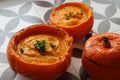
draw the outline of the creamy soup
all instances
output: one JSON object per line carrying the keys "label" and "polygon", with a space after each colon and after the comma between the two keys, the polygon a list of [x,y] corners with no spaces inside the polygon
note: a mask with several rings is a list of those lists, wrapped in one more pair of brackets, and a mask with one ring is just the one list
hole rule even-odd
{"label": "creamy soup", "polygon": [[66,45],[65,41],[57,36],[46,34],[40,34],[38,35],[34,35],[27,37],[20,42],[18,46],[18,52],[21,57],[26,61],[32,63],[30,62],[43,63],[53,63],[62,59],[63,59],[66,53]]}
{"label": "creamy soup", "polygon": [[86,17],[86,15],[84,11],[78,7],[72,6],[69,6],[65,7],[61,9],[57,10],[54,16],[54,19],[55,23],[56,23],[62,26],[67,27],[73,26],[78,24],[82,22],[81,21],[85,19]]}

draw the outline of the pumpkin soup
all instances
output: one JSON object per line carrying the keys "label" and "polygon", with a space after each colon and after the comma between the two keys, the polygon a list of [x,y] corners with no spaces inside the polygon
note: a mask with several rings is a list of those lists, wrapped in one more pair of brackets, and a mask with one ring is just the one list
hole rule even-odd
{"label": "pumpkin soup", "polygon": [[33,35],[26,38],[21,41],[18,46],[18,50],[17,50],[19,54],[25,61],[30,62],[34,62],[34,61],[38,63],[53,63],[63,58],[66,53],[66,47],[63,39],[60,38],[56,36],[48,34],[40,34],[38,35]]}
{"label": "pumpkin soup", "polygon": [[86,18],[86,14],[81,8],[74,6],[67,6],[59,10],[57,10],[54,16],[54,19],[55,23],[60,25],[66,27],[77,25],[80,23],[82,23],[80,22]]}

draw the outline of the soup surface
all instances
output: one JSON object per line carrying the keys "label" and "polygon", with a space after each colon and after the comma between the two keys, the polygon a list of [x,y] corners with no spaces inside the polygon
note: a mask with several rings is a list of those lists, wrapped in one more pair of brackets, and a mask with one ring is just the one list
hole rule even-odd
{"label": "soup surface", "polygon": [[69,6],[62,8],[56,11],[55,16],[54,14],[54,19],[55,23],[56,23],[62,26],[67,27],[73,26],[78,24],[82,22],[81,21],[85,19],[86,17],[86,15],[84,11],[78,7],[74,6]]}
{"label": "soup surface", "polygon": [[66,46],[67,48],[65,41],[61,38],[58,36],[56,36],[48,34],[41,34],[37,35],[34,35],[27,37],[21,41],[18,45],[17,51],[23,60],[24,60],[30,63],[34,62],[37,63],[35,62],[40,63],[53,63],[62,59],[63,59],[66,53]]}

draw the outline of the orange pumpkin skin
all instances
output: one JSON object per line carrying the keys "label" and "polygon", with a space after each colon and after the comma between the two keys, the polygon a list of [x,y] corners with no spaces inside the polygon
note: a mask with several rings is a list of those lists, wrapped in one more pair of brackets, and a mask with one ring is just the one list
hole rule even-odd
{"label": "orange pumpkin skin", "polygon": [[[22,30],[21,30],[13,35],[14,36],[10,39],[7,50],[7,55],[10,67],[12,68],[12,70],[30,79],[31,80],[55,80],[63,74],[66,70],[70,64],[73,45],[72,44],[72,38],[65,32],[61,29],[55,26],[48,25],[44,24],[39,24],[37,25],[33,25]],[[17,46],[21,40],[28,36],[39,33],[43,33],[42,32],[55,34],[60,32],[59,36],[66,36],[67,38],[71,38],[68,41],[69,48],[68,46],[67,51],[67,53],[64,58],[60,61],[54,62],[56,63],[46,64],[38,64],[34,62],[35,63],[31,63],[25,62],[25,61],[21,59],[21,57],[17,54],[16,49]]]}
{"label": "orange pumpkin skin", "polygon": [[[73,38],[75,41],[80,39],[86,36],[91,30],[93,26],[94,20],[93,14],[91,8],[90,10],[90,6],[89,8],[86,4],[79,2],[66,2],[68,3],[64,3],[58,6],[54,9],[52,11],[50,15],[50,18],[49,19],[51,24],[57,25],[58,26],[62,28],[72,36],[73,36]],[[67,7],[68,6],[73,6],[81,8],[84,12],[85,10],[86,15],[87,13],[87,18],[79,23],[79,24],[67,27],[62,26],[56,23],[55,22],[53,18],[55,14],[56,11],[61,9],[65,7]]]}
{"label": "orange pumpkin skin", "polygon": [[[82,63],[86,71],[89,75],[91,79],[92,80],[120,80],[120,63],[119,65],[120,61],[119,63],[120,59],[120,41],[119,43],[120,39],[120,35],[115,33],[102,33],[91,37],[91,38],[86,41],[83,52],[82,59]],[[103,36],[106,36],[110,42],[111,43],[111,47],[109,48],[107,48],[103,47],[102,43],[101,42]]]}

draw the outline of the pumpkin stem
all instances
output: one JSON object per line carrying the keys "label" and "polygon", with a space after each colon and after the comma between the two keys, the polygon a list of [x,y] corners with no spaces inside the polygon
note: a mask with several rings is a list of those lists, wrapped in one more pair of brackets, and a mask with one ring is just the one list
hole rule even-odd
{"label": "pumpkin stem", "polygon": [[106,36],[105,35],[102,39],[102,43],[105,48],[110,48],[111,44]]}

